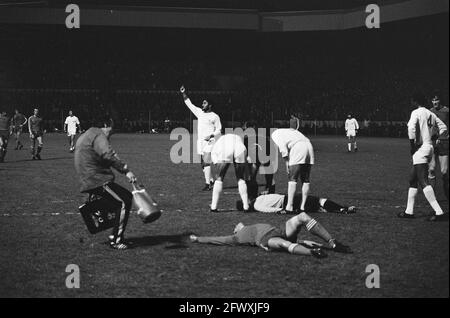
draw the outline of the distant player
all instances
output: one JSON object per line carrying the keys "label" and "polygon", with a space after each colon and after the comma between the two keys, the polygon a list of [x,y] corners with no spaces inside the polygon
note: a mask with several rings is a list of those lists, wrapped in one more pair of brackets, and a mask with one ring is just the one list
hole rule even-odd
{"label": "distant player", "polygon": [[289,180],[288,185],[288,197],[286,207],[286,212],[293,212],[294,210],[293,204],[298,180],[302,181],[302,199],[300,207],[300,212],[305,211],[305,206],[310,190],[310,174],[312,165],[314,165],[314,152],[313,147],[309,139],[297,130],[298,126],[298,122],[295,120],[290,120],[290,128],[284,128],[275,130],[272,134],[271,138],[278,147],[281,154],[285,162]]}
{"label": "distant player", "polygon": [[109,140],[113,132],[113,124],[111,118],[104,118],[97,123],[96,127],[91,127],[83,134],[78,139],[76,143],[74,159],[76,170],[81,182],[81,192],[106,198],[111,201],[121,204],[120,215],[109,239],[111,248],[121,250],[126,250],[129,246],[125,240],[124,235],[132,203],[132,193],[115,182],[115,176],[112,168],[121,173],[126,175],[130,182],[136,182],[136,178],[125,163],[117,156],[110,143]]}
{"label": "distant player", "polygon": [[[286,214],[285,209],[287,202],[287,195],[281,194],[265,194],[257,196],[255,199],[250,199],[250,209],[257,212]],[[344,206],[326,198],[308,195],[305,205],[305,212],[337,213],[344,214],[349,214],[356,213],[356,206]],[[301,194],[296,194],[294,198],[294,210],[298,210],[302,199]],[[241,212],[243,209],[242,201],[238,200],[236,203],[236,208]]]}
{"label": "distant player", "polygon": [[69,140],[70,149],[68,151],[73,152],[75,148],[74,146],[74,142],[77,131],[78,128],[79,130],[80,123],[78,117],[74,116],[72,110],[69,110],[69,115],[66,119],[64,125],[64,132],[66,132],[68,136]]}
{"label": "distant player", "polygon": [[207,191],[212,189],[214,180],[211,176],[211,151],[215,141],[221,134],[222,125],[221,124],[220,118],[216,113],[212,112],[212,105],[208,100],[204,99],[202,103],[202,108],[196,107],[191,101],[187,95],[184,86],[179,89],[183,96],[186,105],[197,118],[198,122],[198,130],[197,151],[201,158],[203,173],[204,171],[205,185],[202,191]]}
{"label": "distant player", "polygon": [[[44,134],[43,125],[43,121],[39,114],[39,110],[36,108],[34,111],[33,115],[28,118],[28,126],[31,142],[31,148],[32,160],[37,160],[35,159],[41,160],[40,154],[42,150],[43,146],[43,132]],[[36,140],[39,143],[36,150]]]}
{"label": "distant player", "polygon": [[227,134],[220,137],[214,145],[212,149],[211,156],[212,161],[217,168],[218,173],[213,188],[211,208],[211,212],[218,212],[217,207],[220,196],[223,189],[223,181],[229,167],[232,163],[234,164],[235,172],[238,183],[238,190],[243,202],[243,208],[245,212],[249,210],[249,203],[247,191],[247,186],[245,180],[246,160],[247,152],[242,139],[240,136],[233,134]]}
{"label": "distant player", "polygon": [[345,127],[346,135],[348,139],[348,152],[352,152],[352,145],[355,152],[359,151],[358,150],[356,139],[356,136],[359,129],[359,125],[357,120],[350,114],[349,114],[346,121],[345,122]]}
{"label": "distant player", "polygon": [[8,117],[7,116],[6,112],[0,112],[0,163],[4,162],[4,159],[6,155],[8,143],[8,141],[10,134],[10,124],[9,126],[10,121]]}
{"label": "distant player", "polygon": [[435,190],[436,181],[436,177],[435,172],[437,163],[436,158],[438,158],[439,164],[441,170],[444,192],[446,196],[448,202],[449,196],[449,174],[448,170],[449,156],[449,136],[448,132],[449,122],[449,108],[441,104],[439,95],[435,94],[432,99],[433,107],[429,110],[432,112],[447,126],[447,133],[439,136],[435,142],[433,155],[429,165],[429,180],[431,185]]}
{"label": "distant player", "polygon": [[[332,251],[344,253],[352,253],[351,248],[335,240],[321,224],[304,212],[291,218],[284,224],[278,227],[268,224],[255,224],[246,226],[241,222],[236,225],[233,235],[225,236],[205,237],[194,235],[190,235],[190,241],[198,243],[234,246],[241,245],[254,246],[259,247],[267,251],[281,251],[299,255],[310,255],[318,258],[322,258],[327,256],[323,249],[328,249]],[[298,235],[302,227],[303,227],[312,234],[324,240],[327,243],[323,245],[310,241],[306,241],[298,240]]]}
{"label": "distant player", "polygon": [[22,131],[23,126],[27,123],[27,118],[16,109],[14,115],[11,119],[11,123],[12,133],[14,134],[16,142],[15,150],[20,150],[23,148],[23,144],[21,143],[20,138]]}
{"label": "distant player", "polygon": [[442,209],[436,199],[434,191],[428,180],[428,175],[429,163],[432,157],[433,151],[433,142],[432,140],[433,130],[437,128],[440,135],[447,133],[447,128],[443,122],[433,113],[425,107],[426,103],[426,98],[420,94],[415,94],[411,101],[413,106],[418,108],[411,112],[411,117],[408,123],[408,134],[410,141],[413,166],[410,176],[407,206],[405,212],[401,212],[398,216],[401,218],[414,218],[414,209],[415,199],[417,195],[419,186],[421,185],[424,195],[436,214],[429,218],[430,221],[441,221],[448,220],[448,215],[445,215]]}

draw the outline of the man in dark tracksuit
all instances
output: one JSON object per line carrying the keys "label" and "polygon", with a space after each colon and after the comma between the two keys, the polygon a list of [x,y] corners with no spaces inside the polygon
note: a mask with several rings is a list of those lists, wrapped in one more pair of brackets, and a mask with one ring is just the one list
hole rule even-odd
{"label": "man in dark tracksuit", "polygon": [[130,182],[136,182],[136,177],[128,168],[126,164],[120,160],[111,146],[109,139],[112,134],[112,122],[109,118],[98,123],[97,127],[92,127],[85,132],[77,141],[75,151],[75,167],[81,182],[81,192],[104,197],[121,204],[120,216],[115,227],[110,238],[110,244],[112,248],[119,249],[127,249],[128,245],[124,241],[124,232],[127,224],[132,202],[132,193],[114,182],[115,177],[112,168],[127,176]]}
{"label": "man in dark tracksuit", "polygon": [[[204,237],[194,235],[190,235],[190,241],[198,243],[233,246],[242,245],[255,246],[260,247],[267,251],[275,250],[276,251],[283,251],[299,255],[311,255],[320,258],[326,257],[326,253],[322,249],[329,249],[336,252],[348,253],[352,253],[351,248],[335,240],[321,224],[303,212],[291,218],[284,224],[280,227],[276,227],[269,224],[255,224],[246,226],[242,223],[238,223],[235,228],[233,235],[226,236]],[[324,240],[327,244],[320,244],[310,241],[298,240],[298,235],[302,227],[305,227],[308,231]]]}

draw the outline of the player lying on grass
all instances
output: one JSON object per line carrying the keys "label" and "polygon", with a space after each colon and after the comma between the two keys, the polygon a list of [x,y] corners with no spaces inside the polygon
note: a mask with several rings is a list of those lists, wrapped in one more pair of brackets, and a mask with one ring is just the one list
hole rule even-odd
{"label": "player lying on grass", "polygon": [[447,133],[447,127],[437,116],[425,107],[426,103],[426,98],[421,94],[415,94],[411,100],[412,106],[417,108],[411,113],[411,117],[408,123],[408,134],[410,141],[413,165],[410,174],[407,206],[405,211],[398,214],[398,217],[410,219],[414,217],[414,210],[415,200],[418,193],[419,186],[421,187],[424,195],[434,211],[434,215],[427,220],[432,221],[444,221],[448,220],[448,214],[445,214],[436,199],[434,191],[428,180],[428,173],[429,165],[433,152],[433,144],[432,140],[433,130],[438,130],[440,135]]}
{"label": "player lying on grass", "polygon": [[110,237],[110,246],[115,249],[123,250],[129,248],[124,239],[124,234],[128,219],[132,203],[132,196],[131,192],[114,182],[115,176],[111,168],[113,168],[121,173],[126,175],[130,182],[136,182],[136,178],[125,163],[118,158],[109,141],[110,138],[113,133],[112,120],[109,118],[104,118],[94,127],[89,128],[76,142],[75,153],[74,157],[76,170],[81,182],[81,192],[106,198],[116,203],[119,202],[121,205],[120,215]]}
{"label": "player lying on grass", "polygon": [[[336,252],[348,253],[352,253],[350,247],[343,244],[334,239],[323,226],[304,212],[291,218],[284,224],[278,227],[268,224],[255,224],[246,226],[241,222],[236,225],[233,235],[225,236],[205,237],[194,235],[190,235],[191,242],[219,245],[226,245],[230,246],[245,245],[260,247],[267,251],[281,251],[299,255],[311,255],[320,258],[327,256],[323,249],[329,249]],[[314,235],[324,240],[327,244],[319,244],[314,242],[298,240],[298,235],[302,227]]]}
{"label": "player lying on grass", "polygon": [[[293,208],[294,206],[294,212],[286,212],[287,195],[277,194],[267,194],[259,195],[256,199],[250,200],[249,207],[250,211],[253,211],[265,213],[277,213],[284,214],[295,213],[299,210],[302,199],[302,195],[298,192],[294,198]],[[356,213],[356,206],[344,206],[326,198],[314,196],[308,196],[305,205],[305,211],[310,212],[335,213],[348,214]],[[242,200],[236,200],[236,206],[239,211],[243,210]],[[250,186],[249,188],[249,194],[250,192]]]}

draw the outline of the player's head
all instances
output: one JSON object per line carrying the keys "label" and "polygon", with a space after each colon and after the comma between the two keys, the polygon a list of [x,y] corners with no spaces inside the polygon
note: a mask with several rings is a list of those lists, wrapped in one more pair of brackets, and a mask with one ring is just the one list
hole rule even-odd
{"label": "player's head", "polygon": [[241,230],[242,230],[242,229],[244,226],[245,225],[241,222],[239,222],[235,227],[233,233],[235,234]]}
{"label": "player's head", "polygon": [[244,122],[243,129],[251,128],[255,129],[257,128],[256,121],[252,120],[251,120]]}
{"label": "player's head", "polygon": [[437,108],[439,109],[441,105],[440,100],[440,95],[438,91],[435,91],[432,96],[432,105]]}
{"label": "player's head", "polygon": [[291,117],[289,121],[289,128],[293,129],[298,130],[300,126],[300,123],[299,118],[293,115],[291,115]]}
{"label": "player's head", "polygon": [[73,116],[73,111],[71,110],[69,110],[69,114],[68,112],[69,116]]}
{"label": "player's head", "polygon": [[19,114],[19,110],[17,109],[15,109],[15,113],[16,115]]}
{"label": "player's head", "polygon": [[97,120],[95,126],[102,129],[102,130],[108,138],[113,134],[113,129],[114,123],[111,117],[109,116],[103,116]]}
{"label": "player's head", "polygon": [[39,113],[39,109],[35,108],[33,111],[33,113],[36,117]]}
{"label": "player's head", "polygon": [[417,92],[411,98],[411,102],[412,106],[416,108],[422,106],[424,108],[427,102],[425,95],[423,93]]}
{"label": "player's head", "polygon": [[351,119],[352,117],[351,113],[350,115],[349,113],[347,116],[348,119]]}
{"label": "player's head", "polygon": [[212,102],[210,100],[206,99],[204,99],[202,103],[202,109],[204,112],[208,112],[211,111],[212,106]]}

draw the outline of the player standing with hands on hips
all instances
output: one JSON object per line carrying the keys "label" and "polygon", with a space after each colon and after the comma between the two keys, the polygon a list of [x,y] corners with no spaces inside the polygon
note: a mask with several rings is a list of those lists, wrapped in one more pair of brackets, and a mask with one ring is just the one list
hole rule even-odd
{"label": "player standing with hands on hips", "polygon": [[410,102],[417,108],[411,113],[411,117],[408,123],[408,134],[410,142],[413,165],[410,176],[409,182],[410,186],[408,192],[407,208],[404,212],[399,213],[398,217],[411,219],[414,218],[414,209],[415,199],[417,195],[419,186],[421,186],[424,195],[434,211],[434,215],[427,220],[432,221],[441,221],[448,220],[448,215],[445,215],[442,209],[436,199],[434,191],[428,180],[428,174],[429,164],[434,150],[432,138],[433,130],[437,128],[441,136],[447,132],[447,128],[443,122],[433,113],[424,106],[426,103],[426,97],[420,94],[415,94]]}
{"label": "player standing with hands on hips", "polygon": [[[31,142],[31,148],[32,160],[37,160],[35,159],[41,160],[40,154],[42,150],[43,146],[43,119],[39,115],[39,110],[36,108],[33,113],[33,115],[28,118],[28,125]],[[36,140],[38,142],[37,151],[36,148]]]}
{"label": "player standing with hands on hips", "polygon": [[212,190],[214,181],[213,180],[211,170],[211,153],[214,143],[221,134],[222,125],[221,124],[220,118],[216,113],[212,112],[212,104],[205,98],[202,103],[202,108],[196,107],[187,96],[185,87],[183,85],[180,89],[185,103],[192,113],[197,117],[198,123],[198,128],[197,132],[198,136],[197,145],[197,153],[201,156],[201,160],[205,181],[205,185],[202,191],[207,191]]}
{"label": "player standing with hands on hips", "polygon": [[358,149],[356,141],[356,136],[357,132],[359,129],[359,125],[357,120],[350,114],[348,114],[346,122],[345,120],[345,125],[346,135],[348,139],[348,153],[352,152],[352,143],[353,145],[354,151],[357,153]]}
{"label": "player standing with hands on hips", "polygon": [[78,117],[74,116],[72,110],[69,110],[69,115],[66,119],[64,125],[64,130],[67,134],[68,135],[70,148],[69,151],[72,152],[75,150],[74,143],[75,136],[77,132],[77,128],[79,128],[80,124]]}
{"label": "player standing with hands on hips", "polygon": [[99,196],[121,204],[120,216],[117,218],[117,222],[110,237],[110,246],[115,249],[123,250],[129,247],[124,238],[124,234],[132,204],[132,193],[126,189],[114,182],[115,176],[111,168],[113,168],[126,176],[131,183],[136,182],[136,177],[129,169],[127,165],[119,158],[111,146],[109,140],[113,132],[113,121],[109,118],[104,118],[94,127],[89,128],[77,141],[75,149],[75,154],[74,158],[76,171],[81,181],[81,192]]}

